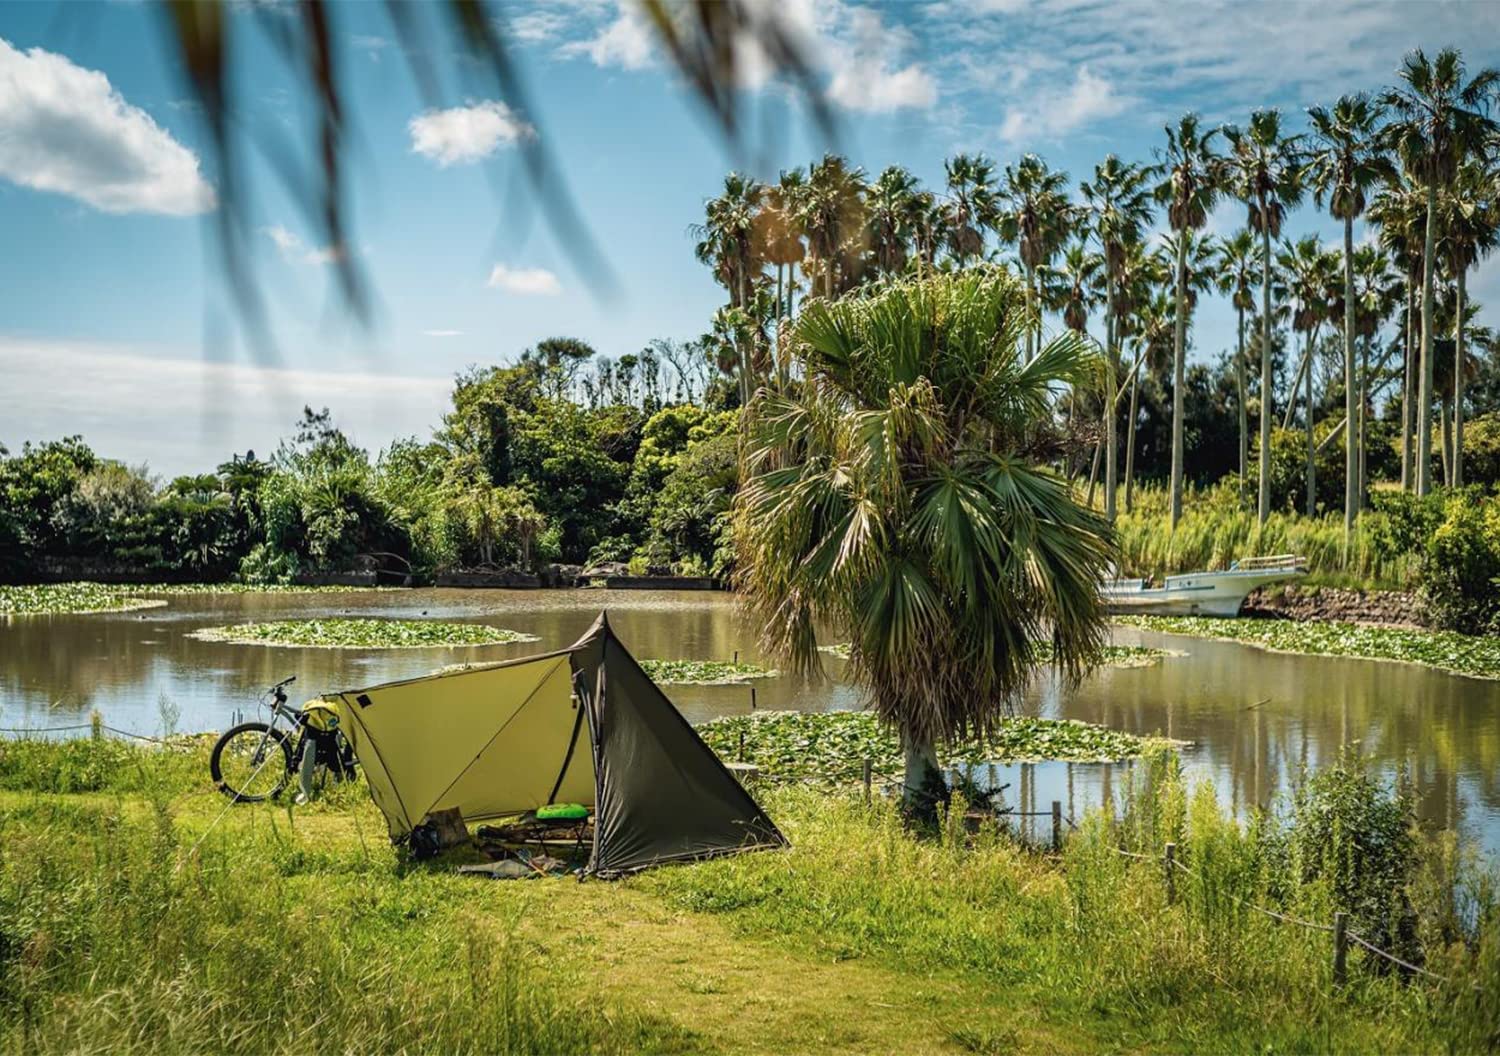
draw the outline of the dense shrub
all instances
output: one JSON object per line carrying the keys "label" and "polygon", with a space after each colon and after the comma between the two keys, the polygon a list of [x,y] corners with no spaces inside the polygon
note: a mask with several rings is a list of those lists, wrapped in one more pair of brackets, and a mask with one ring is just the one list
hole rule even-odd
{"label": "dense shrub", "polygon": [[1443,505],[1443,518],[1427,540],[1422,575],[1423,588],[1434,621],[1445,628],[1473,634],[1500,634],[1500,499],[1479,497],[1471,489],[1448,498]]}

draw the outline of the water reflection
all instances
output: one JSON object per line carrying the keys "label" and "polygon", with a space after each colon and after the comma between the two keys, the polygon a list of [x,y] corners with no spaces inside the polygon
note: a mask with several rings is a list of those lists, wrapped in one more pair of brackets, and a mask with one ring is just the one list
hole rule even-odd
{"label": "water reflection", "polygon": [[[181,729],[220,729],[265,686],[293,673],[305,695],[413,676],[449,663],[503,658],[568,645],[606,608],[621,638],[639,657],[760,660],[753,633],[727,595],[683,592],[422,590],[355,594],[194,596],[174,598],[165,607],[128,613],[0,619],[0,727],[54,726],[80,722],[96,707],[111,725],[149,734],[161,728],[161,701],[178,710]],[[1225,802],[1238,809],[1267,803],[1302,771],[1331,761],[1346,743],[1375,758],[1389,775],[1407,766],[1419,791],[1421,816],[1434,824],[1461,827],[1500,852],[1500,683],[1466,679],[1407,665],[1274,654],[1239,645],[1167,636],[1120,627],[1116,642],[1170,647],[1187,653],[1148,668],[1103,670],[1070,692],[1046,677],[1030,692],[1026,707],[1037,714],[1081,719],[1142,733],[1158,732],[1195,743],[1183,755],[1190,770],[1215,781]],[[366,614],[488,622],[539,636],[538,643],[453,649],[379,651],[283,648],[203,642],[187,636],[198,627],[274,618]],[[1121,768],[1045,764],[999,777],[1043,811],[1057,798],[1073,816],[1123,782]],[[757,704],[768,709],[828,710],[858,706],[858,694],[836,681],[810,686],[779,678],[758,683]],[[750,710],[750,691],[737,687],[670,687],[669,695],[692,721]]]}

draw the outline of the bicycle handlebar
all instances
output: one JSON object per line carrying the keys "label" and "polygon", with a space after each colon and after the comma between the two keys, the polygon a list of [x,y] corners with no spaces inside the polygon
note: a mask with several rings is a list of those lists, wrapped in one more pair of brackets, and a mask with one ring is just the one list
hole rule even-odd
{"label": "bicycle handlebar", "polygon": [[286,678],[272,687],[273,691],[278,690],[296,681],[296,675],[294,675]]}

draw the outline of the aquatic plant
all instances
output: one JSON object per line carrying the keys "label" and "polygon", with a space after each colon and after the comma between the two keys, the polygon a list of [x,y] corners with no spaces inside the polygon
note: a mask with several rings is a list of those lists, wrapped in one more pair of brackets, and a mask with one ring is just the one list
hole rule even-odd
{"label": "aquatic plant", "polygon": [[88,582],[30,585],[0,585],[0,615],[42,615],[80,613],[119,612],[164,605],[163,601],[127,596],[116,587]]}
{"label": "aquatic plant", "polygon": [[432,621],[364,618],[318,618],[314,619],[292,619],[205,628],[191,635],[204,640],[243,644],[340,648],[451,648],[537,641],[535,636],[482,624]]}
{"label": "aquatic plant", "polygon": [[1416,663],[1471,677],[1500,679],[1500,638],[1467,636],[1455,632],[1401,629],[1332,622],[1297,622],[1285,620],[1235,619],[1197,617],[1117,616],[1117,622],[1159,632],[1235,641],[1278,651]]}
{"label": "aquatic plant", "polygon": [[[1129,668],[1148,666],[1175,654],[1170,650],[1139,646],[1106,645],[1101,649],[1100,666]],[[1048,664],[1053,660],[1050,642],[1038,641],[1032,643],[1033,652],[1039,663]],[[849,643],[836,643],[831,645],[820,647],[822,651],[841,659],[847,659],[849,654]]]}
{"label": "aquatic plant", "polygon": [[773,677],[779,672],[755,664],[733,661],[714,661],[667,659],[644,659],[638,661],[643,670],[657,683],[667,685],[714,685],[743,683],[753,679]]}
{"label": "aquatic plant", "polygon": [[[699,735],[725,758],[740,758],[743,735],[743,760],[758,765],[763,775],[773,779],[856,780],[862,775],[863,760],[870,759],[873,771],[884,776],[901,773],[902,759],[897,735],[871,712],[827,712],[823,713],[767,712],[714,719],[698,727]],[[1016,760],[1114,761],[1138,756],[1153,739],[1081,722],[1016,716],[1001,720],[991,736],[951,745],[939,751],[940,762],[945,766]]]}

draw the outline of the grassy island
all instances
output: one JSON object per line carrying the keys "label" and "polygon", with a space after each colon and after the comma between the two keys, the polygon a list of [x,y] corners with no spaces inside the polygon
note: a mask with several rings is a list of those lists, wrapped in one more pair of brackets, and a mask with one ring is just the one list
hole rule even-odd
{"label": "grassy island", "polygon": [[193,636],[207,641],[276,646],[375,649],[411,648],[454,648],[536,641],[535,636],[482,624],[431,621],[364,618],[319,618],[315,619],[291,619],[207,628],[194,632]]}

